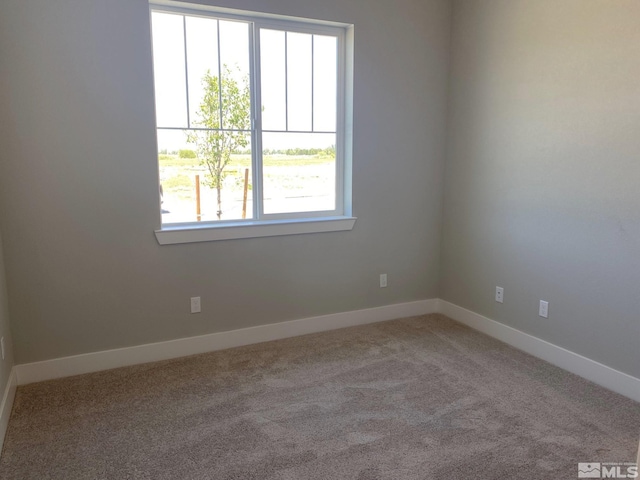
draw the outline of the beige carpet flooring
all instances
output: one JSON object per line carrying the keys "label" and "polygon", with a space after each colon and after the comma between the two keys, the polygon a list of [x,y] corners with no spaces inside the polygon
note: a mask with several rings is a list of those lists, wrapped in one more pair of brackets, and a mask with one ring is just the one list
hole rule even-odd
{"label": "beige carpet flooring", "polygon": [[299,337],[175,360],[171,360],[19,387],[0,463],[0,479],[15,479],[296,479],[535,479],[548,480],[577,478],[577,462],[634,462],[640,431],[640,405],[438,315],[429,315]]}

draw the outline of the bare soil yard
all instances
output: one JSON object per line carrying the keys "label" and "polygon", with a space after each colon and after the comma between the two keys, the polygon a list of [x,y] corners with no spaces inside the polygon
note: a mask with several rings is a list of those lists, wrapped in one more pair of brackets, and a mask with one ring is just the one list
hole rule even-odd
{"label": "bare soil yard", "polygon": [[[335,209],[335,158],[327,156],[308,156],[270,155],[263,158],[264,180],[264,200],[266,213],[280,213],[294,211],[308,211],[331,210]],[[196,175],[200,177],[200,198],[202,221],[217,221],[216,191],[206,186],[206,168],[200,164],[199,159],[181,158],[177,155],[160,154],[159,158],[160,180],[163,190],[163,223],[197,222]],[[252,218],[253,200],[253,190],[251,170],[251,159],[249,155],[234,155],[227,168],[222,191],[222,220],[234,220],[242,218],[245,169],[249,169],[249,177],[246,212],[248,218]]]}

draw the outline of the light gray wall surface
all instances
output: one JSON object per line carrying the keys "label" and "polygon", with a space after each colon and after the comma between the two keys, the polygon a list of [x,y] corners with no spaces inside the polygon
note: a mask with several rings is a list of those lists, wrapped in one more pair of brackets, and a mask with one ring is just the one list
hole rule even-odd
{"label": "light gray wall surface", "polygon": [[4,260],[2,238],[0,233],[0,338],[4,336],[5,348],[5,358],[3,361],[0,356],[0,404],[12,369],[13,365],[13,352],[12,339],[9,319],[8,306],[8,300],[6,286],[6,279],[4,265]]}
{"label": "light gray wall surface", "polygon": [[[454,0],[451,84],[446,173],[441,282],[442,298],[640,378],[640,196],[640,3],[635,0]],[[538,299],[550,301],[549,320],[538,316]],[[496,284],[505,287],[505,302],[502,306],[493,301]]]}
{"label": "light gray wall surface", "polygon": [[[148,3],[144,0],[11,0],[3,2],[0,18],[0,116],[2,143],[0,170],[0,224],[5,236],[6,267],[17,364],[313,316],[436,297],[438,288],[450,27],[450,1],[444,0],[373,2],[366,0],[223,0],[220,6],[355,23],[355,56],[353,206],[358,220],[353,231],[160,247],[152,234],[159,221]],[[202,296],[203,314],[189,315],[189,296]],[[378,274],[389,273],[389,288],[378,288]]]}

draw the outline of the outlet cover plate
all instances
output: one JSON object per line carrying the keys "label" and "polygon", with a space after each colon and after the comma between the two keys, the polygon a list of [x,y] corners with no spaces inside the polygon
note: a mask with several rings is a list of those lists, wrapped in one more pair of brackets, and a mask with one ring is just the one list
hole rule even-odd
{"label": "outlet cover plate", "polygon": [[544,318],[548,318],[548,313],[549,303],[546,301],[540,300],[539,309],[539,316]]}
{"label": "outlet cover plate", "polygon": [[201,312],[201,298],[199,297],[191,297],[191,312],[192,314]]}

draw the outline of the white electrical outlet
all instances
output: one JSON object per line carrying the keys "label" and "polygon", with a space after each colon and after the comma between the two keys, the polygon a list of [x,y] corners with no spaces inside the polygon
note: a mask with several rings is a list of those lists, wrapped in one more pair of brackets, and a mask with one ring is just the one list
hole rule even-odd
{"label": "white electrical outlet", "polygon": [[503,303],[504,299],[504,291],[503,287],[496,286],[495,299],[495,301],[499,303]]}
{"label": "white electrical outlet", "polygon": [[2,358],[3,361],[5,358],[5,348],[4,337],[3,337],[1,338],[0,339],[0,346]]}
{"label": "white electrical outlet", "polygon": [[201,298],[199,297],[191,297],[191,312],[192,314],[201,312]]}
{"label": "white electrical outlet", "polygon": [[380,288],[386,288],[387,286],[387,274],[380,274]]}
{"label": "white electrical outlet", "polygon": [[544,318],[548,318],[548,313],[549,303],[546,301],[540,300],[539,307],[539,316]]}

